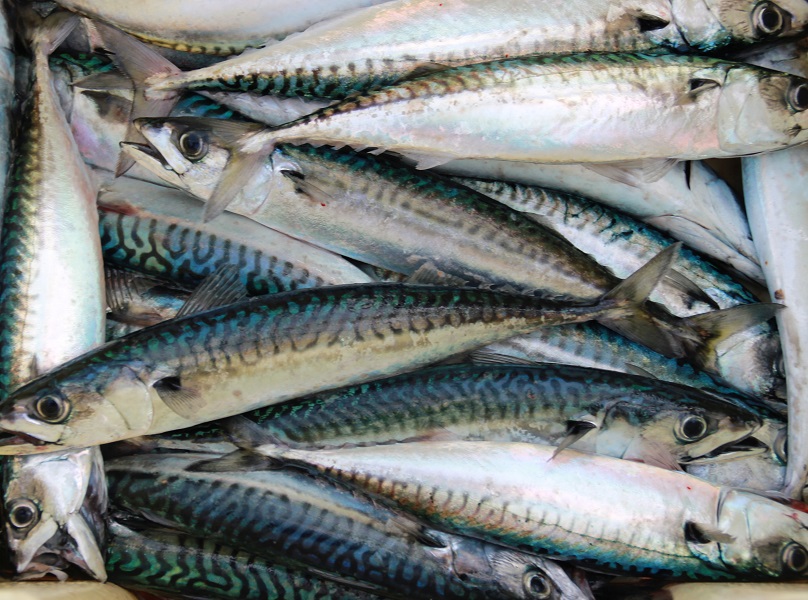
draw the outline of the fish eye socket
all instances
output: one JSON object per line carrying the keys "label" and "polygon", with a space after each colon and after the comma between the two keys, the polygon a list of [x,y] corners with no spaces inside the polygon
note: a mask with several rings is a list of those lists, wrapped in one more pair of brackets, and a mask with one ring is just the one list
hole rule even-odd
{"label": "fish eye socket", "polygon": [[787,17],[783,10],[773,3],[764,1],[760,3],[753,9],[752,18],[754,27],[758,34],[765,37],[775,36],[783,32],[786,27],[787,21]]}
{"label": "fish eye socket", "polygon": [[552,586],[548,579],[542,572],[535,570],[529,570],[523,577],[523,584],[527,597],[538,600],[544,600],[551,597],[553,590]]}
{"label": "fish eye socket", "polygon": [[808,109],[808,82],[799,82],[791,85],[787,93],[787,101],[788,103],[794,111],[800,112]]}
{"label": "fish eye socket", "polygon": [[204,136],[197,132],[193,131],[187,131],[180,136],[179,141],[179,148],[183,155],[190,160],[195,161],[202,159],[208,152],[208,143]]}
{"label": "fish eye socket", "polygon": [[68,416],[70,408],[69,403],[60,396],[50,394],[41,397],[36,400],[35,409],[38,418],[48,423],[56,424],[62,421]]}
{"label": "fish eye socket", "polygon": [[785,546],[782,552],[782,559],[784,567],[793,574],[802,574],[808,567],[808,551],[801,545],[795,542],[792,542]]}
{"label": "fish eye socket", "polygon": [[15,529],[23,529],[31,527],[39,520],[40,512],[36,504],[30,500],[26,499],[20,499],[10,502],[7,508],[8,521]]}
{"label": "fish eye socket", "polygon": [[708,425],[706,419],[699,415],[685,415],[679,422],[675,434],[678,439],[685,442],[693,442],[702,439],[708,433]]}
{"label": "fish eye socket", "polygon": [[777,457],[783,464],[787,464],[788,450],[788,444],[787,430],[784,426],[777,435],[774,444],[774,450]]}

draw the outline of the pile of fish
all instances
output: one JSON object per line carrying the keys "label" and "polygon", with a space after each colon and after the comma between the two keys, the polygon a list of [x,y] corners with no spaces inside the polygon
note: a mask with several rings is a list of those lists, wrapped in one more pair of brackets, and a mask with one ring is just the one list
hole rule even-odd
{"label": "pile of fish", "polygon": [[808,591],[808,503],[808,379],[801,350],[808,342],[808,288],[800,276],[808,223],[808,78],[808,5],[802,0],[240,0],[213,2],[62,0],[55,2],[6,1],[0,35],[0,162],[4,202],[0,246],[0,444],[7,579],[0,592],[105,597],[159,597],[281,599],[469,599],[752,598]]}

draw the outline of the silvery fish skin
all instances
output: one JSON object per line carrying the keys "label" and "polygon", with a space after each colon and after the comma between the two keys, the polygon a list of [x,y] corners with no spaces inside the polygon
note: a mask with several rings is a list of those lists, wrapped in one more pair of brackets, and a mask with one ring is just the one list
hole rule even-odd
{"label": "silvery fish skin", "polygon": [[[339,145],[390,150],[415,158],[422,169],[460,158],[481,158],[533,162],[569,163],[574,162],[610,163],[648,159],[694,159],[727,157],[775,150],[808,141],[808,80],[737,63],[690,56],[625,54],[586,54],[560,57],[538,57],[470,65],[433,74],[341,102],[279,128],[246,134],[239,148],[245,154],[267,153],[276,143],[285,142]],[[240,158],[243,169],[245,156],[234,157],[230,168],[235,169]]]}
{"label": "silvery fish skin", "polygon": [[[62,15],[54,15],[33,33],[33,80],[13,175],[15,184],[10,191],[4,216],[2,246],[0,250],[0,326],[0,393],[5,399],[9,391],[104,341],[104,300],[103,267],[97,233],[98,219],[95,207],[95,189],[63,113],[48,63],[48,56],[76,23]],[[19,572],[41,573],[38,556],[56,554],[60,569],[72,562],[103,582],[106,577],[99,545],[103,540],[104,483],[99,451],[87,449],[45,459],[20,457],[7,465],[6,515],[15,566]],[[19,507],[23,511],[17,515],[11,509]]]}
{"label": "silvery fish skin", "polygon": [[[714,486],[690,475],[623,460],[569,451],[553,456],[554,448],[528,444],[460,441],[456,442],[420,442],[363,448],[309,451],[259,445],[255,450],[268,455],[273,463],[278,461],[301,466],[344,480],[378,497],[384,498],[419,518],[464,534],[585,562],[590,569],[662,577],[685,577],[702,579],[763,578],[798,578],[808,569],[808,513],[749,492]],[[202,466],[205,470],[228,469],[229,460]]]}
{"label": "silvery fish skin", "polygon": [[772,600],[800,600],[808,594],[808,584],[800,583],[678,583],[668,585],[657,591],[637,596],[630,594],[626,596],[626,600],[686,600],[724,600],[729,597],[738,600],[758,600],[763,597]]}
{"label": "silvery fish skin", "polygon": [[774,300],[785,304],[787,308],[777,316],[782,343],[787,387],[789,432],[788,437],[789,457],[785,481],[785,492],[791,496],[801,498],[808,479],[808,436],[805,431],[808,420],[808,405],[806,401],[808,378],[805,372],[802,345],[808,337],[808,313],[802,299],[806,290],[803,278],[794,275],[802,272],[801,256],[806,249],[805,226],[808,221],[808,212],[802,203],[792,201],[802,195],[800,184],[805,182],[804,173],[808,159],[806,148],[796,148],[767,156],[743,159],[745,201],[756,242],[759,248],[769,290]]}
{"label": "silvery fish skin", "polygon": [[18,571],[39,573],[57,571],[72,562],[101,581],[106,579],[104,557],[101,550],[105,542],[105,519],[107,508],[107,494],[103,463],[99,447],[92,447],[73,451],[8,458],[5,467],[6,486],[3,492],[3,501],[6,518],[5,528],[10,551]]}
{"label": "silvery fish skin", "polygon": [[654,181],[648,181],[627,169],[618,176],[600,173],[584,165],[546,165],[531,163],[488,160],[456,160],[437,167],[437,171],[451,175],[499,180],[551,188],[591,198],[634,216],[684,242],[694,249],[729,265],[754,281],[764,281],[747,220],[732,189],[702,161],[687,161],[676,164],[666,173]]}
{"label": "silvery fish skin", "polygon": [[[586,198],[541,187],[468,178],[456,178],[459,183],[476,190],[516,210],[535,216],[539,222],[550,228],[587,254],[594,257],[618,277],[626,277],[674,241],[653,228],[617,211]],[[740,284],[688,249],[682,249],[673,268],[706,293],[719,309],[756,302],[756,298]],[[675,314],[683,317],[703,313],[711,308],[707,303],[695,301],[689,293],[665,280],[654,293],[651,298],[662,303]]]}
{"label": "silvery fish skin", "polygon": [[198,88],[221,88],[239,91],[341,98],[352,92],[389,84],[411,76],[420,69],[451,66],[529,55],[586,52],[626,52],[648,50],[659,46],[686,49],[711,50],[729,43],[749,43],[758,39],[798,34],[808,23],[808,10],[796,0],[766,4],[767,16],[779,18],[782,23],[776,32],[761,35],[761,9],[749,1],[742,6],[722,0],[714,7],[687,0],[672,3],[650,0],[641,4],[603,1],[534,3],[503,0],[446,0],[436,5],[432,0],[400,0],[353,13],[312,28],[280,43],[203,70],[154,76],[149,82],[155,89]]}
{"label": "silvery fish skin", "polygon": [[98,198],[101,243],[105,261],[112,265],[171,280],[177,284],[194,286],[224,264],[235,265],[248,294],[257,295],[305,288],[352,283],[369,283],[374,280],[339,255],[261,225],[252,220],[230,213],[208,223],[199,221],[204,204],[186,194],[169,188],[127,178],[119,178],[103,188]]}
{"label": "silvery fish skin", "polygon": [[111,581],[128,588],[187,595],[197,597],[242,600],[265,600],[269,598],[285,598],[292,600],[375,600],[380,596],[307,573],[304,569],[289,567],[277,562],[273,563],[253,554],[219,544],[208,539],[156,529],[130,529],[124,525],[113,521],[110,526],[111,537],[108,548],[107,569]]}
{"label": "silvery fish skin", "polygon": [[[269,295],[169,321],[129,335],[67,363],[15,391],[0,406],[0,427],[9,432],[23,434],[24,439],[4,440],[0,453],[28,453],[63,447],[91,445],[187,427],[319,391],[405,372],[537,327],[602,317],[605,312],[616,317],[632,314],[634,299],[621,298],[623,287],[597,305],[570,306],[530,297],[475,289],[440,286],[385,284],[357,284],[295,291]],[[654,275],[638,285],[646,292],[662,277],[673,255],[663,256],[639,276]]]}
{"label": "silvery fish skin", "polygon": [[303,30],[317,22],[332,18],[343,13],[380,3],[387,0],[309,0],[293,3],[286,0],[271,0],[262,2],[259,7],[247,0],[225,3],[214,0],[197,0],[190,11],[187,6],[153,0],[147,0],[135,4],[124,1],[74,0],[60,0],[59,4],[80,14],[107,22],[148,42],[182,51],[229,56],[237,53],[248,47],[261,46]]}
{"label": "silvery fish skin", "polygon": [[0,10],[0,108],[0,149],[0,212],[2,212],[5,205],[6,192],[5,191],[7,176],[9,169],[9,158],[12,152],[11,143],[11,126],[15,95],[15,59],[12,47],[12,40],[5,5]]}
{"label": "silvery fish skin", "polygon": [[107,462],[111,498],[116,504],[130,511],[190,533],[233,544],[264,557],[309,564],[321,571],[351,577],[386,589],[387,593],[400,598],[465,598],[469,600],[503,598],[538,600],[544,598],[581,600],[585,597],[556,564],[538,557],[451,534],[429,530],[406,517],[336,483],[299,472],[199,473],[188,470],[200,460],[216,460],[217,454],[166,454],[158,455],[134,455]]}
{"label": "silvery fish skin", "polygon": [[331,448],[433,438],[537,443],[558,446],[574,431],[570,424],[585,424],[592,429],[569,446],[578,450],[644,462],[670,468],[702,458],[754,433],[762,421],[745,408],[689,388],[632,375],[567,366],[551,365],[524,366],[508,365],[485,366],[455,365],[430,369],[316,395],[243,415],[265,432],[283,442],[300,448]]}

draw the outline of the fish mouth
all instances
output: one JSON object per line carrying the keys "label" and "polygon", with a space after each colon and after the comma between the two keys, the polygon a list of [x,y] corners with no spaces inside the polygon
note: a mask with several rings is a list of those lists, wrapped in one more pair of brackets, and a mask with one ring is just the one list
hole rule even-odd
{"label": "fish mouth", "polygon": [[30,454],[34,453],[53,452],[55,448],[53,444],[21,432],[11,432],[0,430],[0,455]]}
{"label": "fish mouth", "polygon": [[750,434],[743,438],[718,447],[709,453],[701,456],[692,458],[688,457],[682,458],[679,462],[685,465],[691,465],[706,464],[749,457],[758,455],[771,451],[770,447]]}
{"label": "fish mouth", "polygon": [[134,142],[121,142],[120,145],[123,153],[133,159],[136,163],[165,181],[171,185],[181,189],[187,189],[180,177],[159,151],[150,145]]}

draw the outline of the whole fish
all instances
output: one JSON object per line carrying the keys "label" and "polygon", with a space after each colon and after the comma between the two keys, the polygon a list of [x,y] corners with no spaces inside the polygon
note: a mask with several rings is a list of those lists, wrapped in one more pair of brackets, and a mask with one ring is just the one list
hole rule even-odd
{"label": "whole fish", "polygon": [[[629,461],[569,451],[554,456],[555,448],[530,444],[459,441],[455,442],[423,442],[334,450],[305,451],[271,445],[254,448],[271,464],[294,464],[344,480],[429,522],[462,534],[567,558],[601,571],[670,578],[727,579],[746,577],[765,578],[800,578],[808,569],[808,513],[750,492],[718,487],[686,474]],[[256,463],[255,455],[249,453],[198,464],[194,468],[209,471],[225,470]]]}
{"label": "whole fish", "polygon": [[[105,519],[107,508],[107,492],[102,458],[98,446],[74,451],[8,458],[5,464],[3,502],[5,509],[7,538],[13,561],[19,572],[52,572],[61,578],[66,576],[60,571],[73,563],[97,579],[106,580],[103,552],[105,537]],[[69,542],[62,540],[67,535]]]}
{"label": "whole fish", "polygon": [[[21,128],[21,138],[12,176],[13,180],[4,213],[0,268],[0,396],[5,400],[11,390],[104,341],[104,300],[103,265],[97,232],[98,218],[95,206],[96,189],[83,162],[61,106],[47,58],[75,26],[76,18],[56,13],[31,32],[33,55],[33,80]],[[6,527],[16,569],[29,575],[58,570],[72,562],[99,580],[106,580],[103,561],[105,494],[100,452],[95,448],[42,457],[18,457],[6,465]],[[43,555],[55,556],[52,567],[42,566]]]}
{"label": "whole fish", "polygon": [[436,170],[451,175],[509,181],[561,190],[591,198],[634,216],[684,242],[694,249],[729,265],[754,281],[763,282],[763,276],[746,218],[732,189],[702,161],[685,161],[677,164],[659,178],[650,181],[629,169],[594,169],[586,165],[545,165],[533,163],[486,160],[457,160],[438,166]]}
{"label": "whole fish", "polygon": [[430,369],[316,395],[245,414],[240,422],[294,447],[327,448],[432,439],[450,439],[537,443],[565,447],[677,469],[679,463],[693,462],[749,436],[761,425],[759,418],[741,406],[692,389],[642,377],[592,369],[553,365],[522,366],[510,365],[485,366],[454,365]]}
{"label": "whole fish", "polygon": [[802,301],[804,290],[803,278],[794,275],[802,272],[801,255],[806,248],[805,227],[808,222],[808,213],[802,203],[792,201],[801,196],[800,185],[804,180],[803,172],[808,161],[808,153],[805,148],[795,148],[768,156],[744,159],[743,166],[745,201],[755,239],[760,251],[769,290],[774,300],[785,304],[788,308],[778,314],[778,325],[782,341],[788,404],[788,460],[784,491],[790,496],[802,499],[808,478],[808,405],[806,395],[808,380],[803,365],[802,340],[808,339],[808,316]]}
{"label": "whole fish", "polygon": [[[107,462],[111,498],[122,508],[195,535],[220,540],[265,557],[307,564],[322,572],[353,578],[385,589],[396,598],[555,598],[584,599],[583,595],[556,564],[536,556],[425,528],[417,523],[335,483],[298,472],[268,472],[216,474],[189,472],[188,468],[201,458],[213,460],[216,455],[192,454],[133,455]],[[545,589],[544,597],[534,589]]]}
{"label": "whole fish", "polygon": [[[424,268],[476,285],[503,285],[507,288],[548,297],[590,301],[614,286],[618,281],[610,271],[550,230],[472,190],[428,173],[420,173],[393,160],[345,150],[285,145],[276,149],[267,159],[261,158],[260,173],[241,188],[231,209],[280,231],[363,262],[415,277]],[[168,182],[207,200],[206,215],[217,214],[214,191],[227,180],[226,158],[237,152],[230,137],[236,124],[213,120],[187,119],[157,119],[140,125],[152,146],[125,145],[137,162]],[[604,322],[607,326],[667,356],[683,356],[691,342],[700,350],[689,323],[682,322],[657,305],[648,305],[645,312],[632,319]],[[698,328],[708,337],[728,335],[744,327],[724,327],[728,321],[716,315],[712,324],[701,318]],[[200,143],[205,152],[193,161],[181,155],[185,143]],[[703,299],[701,289],[693,295],[691,284],[687,293]]]}
{"label": "whole fish", "polygon": [[284,598],[290,600],[375,600],[379,596],[324,577],[318,577],[301,569],[270,562],[256,555],[216,543],[208,539],[165,531],[145,529],[134,530],[114,521],[110,525],[111,537],[108,550],[107,569],[111,581],[128,588],[196,597],[244,600],[272,600]]}
{"label": "whole fish", "polygon": [[183,51],[227,56],[235,54],[247,48],[268,45],[323,20],[328,20],[341,14],[383,2],[387,0],[308,0],[303,3],[291,3],[286,0],[264,0],[258,6],[253,2],[243,0],[224,4],[209,0],[196,1],[191,11],[188,7],[151,0],[134,4],[121,1],[77,0],[59,0],[59,4],[80,14],[109,23],[150,43]]}
{"label": "whole fish", "polygon": [[[645,172],[660,172],[671,160],[726,157],[770,151],[801,143],[807,139],[808,80],[742,64],[701,57],[630,54],[584,54],[559,57],[536,57],[479,64],[442,71],[341,102],[280,127],[260,129],[253,124],[231,124],[232,151],[224,174],[208,204],[207,217],[227,206],[242,189],[242,182],[256,175],[277,143],[305,143],[393,151],[413,159],[419,168],[430,168],[457,158],[474,158],[557,163],[621,163],[642,161]],[[201,160],[209,149],[204,139],[187,136],[178,150],[188,159]],[[141,124],[139,130],[152,142]]]}
{"label": "whole fish", "polygon": [[103,188],[98,198],[101,243],[105,261],[109,264],[168,279],[177,284],[194,286],[222,265],[229,264],[238,267],[240,278],[249,294],[258,295],[305,288],[352,283],[369,283],[374,280],[340,256],[261,225],[249,219],[229,213],[210,223],[199,223],[198,216],[205,205],[181,192],[128,178],[120,178]]}
{"label": "whole fish", "polygon": [[538,327],[592,319],[604,314],[631,314],[666,272],[674,253],[668,250],[592,306],[564,305],[537,298],[484,290],[438,286],[391,284],[356,284],[274,294],[179,318],[133,333],[63,365],[15,391],[0,404],[0,428],[19,436],[3,439],[2,452],[12,454],[110,442],[131,437],[183,428],[311,393],[408,371]]}
{"label": "whole fish", "polygon": [[215,89],[336,98],[375,87],[392,84],[422,71],[529,55],[565,54],[579,52],[633,52],[663,47],[709,51],[731,43],[742,44],[779,37],[799,35],[808,22],[808,10],[795,0],[785,0],[740,6],[721,0],[714,6],[681,0],[672,3],[656,0],[637,3],[618,1],[515,3],[505,0],[445,0],[437,5],[430,0],[400,0],[357,11],[313,27],[299,35],[208,68],[183,73],[162,61],[149,59],[148,54],[108,33],[104,36],[126,66],[127,59],[136,57],[128,71],[134,78],[144,77],[151,90]]}

